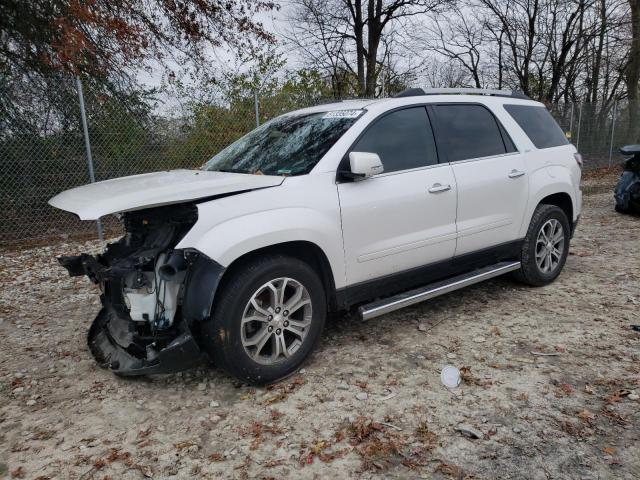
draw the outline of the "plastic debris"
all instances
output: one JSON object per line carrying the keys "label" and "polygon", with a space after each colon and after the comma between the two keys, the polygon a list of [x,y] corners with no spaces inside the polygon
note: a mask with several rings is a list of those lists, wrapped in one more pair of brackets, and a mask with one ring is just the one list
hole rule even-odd
{"label": "plastic debris", "polygon": [[441,383],[448,388],[455,388],[459,386],[461,382],[461,375],[459,369],[452,365],[445,365],[442,370],[440,375],[441,379]]}

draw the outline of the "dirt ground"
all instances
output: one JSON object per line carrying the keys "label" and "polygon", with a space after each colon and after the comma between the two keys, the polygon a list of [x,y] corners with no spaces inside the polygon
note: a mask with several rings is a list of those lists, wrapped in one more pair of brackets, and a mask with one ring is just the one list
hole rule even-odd
{"label": "dirt ground", "polygon": [[[534,290],[505,277],[364,323],[347,314],[329,322],[319,350],[297,375],[271,388],[255,388],[241,384],[208,364],[181,374],[125,380],[95,366],[84,341],[87,329],[99,306],[96,290],[87,279],[70,279],[53,257],[97,248],[97,243],[69,244],[0,253],[0,478],[120,479],[151,478],[520,478],[640,479],[640,334],[629,327],[640,322],[640,218],[613,213],[611,189],[616,175],[593,174],[585,182],[585,208],[564,272],[554,284]],[[450,391],[440,383],[440,369],[448,363],[463,368],[463,384]]]}

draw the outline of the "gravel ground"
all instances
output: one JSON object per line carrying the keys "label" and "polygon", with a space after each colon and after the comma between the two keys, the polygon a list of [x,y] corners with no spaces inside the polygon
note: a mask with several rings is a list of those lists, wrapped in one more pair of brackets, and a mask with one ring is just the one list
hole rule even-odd
{"label": "gravel ground", "polygon": [[[533,290],[505,277],[364,323],[347,314],[329,322],[318,351],[299,374],[271,388],[255,388],[241,384],[208,364],[181,374],[126,380],[96,367],[85,344],[86,331],[99,306],[96,289],[85,279],[69,279],[53,257],[97,248],[96,243],[66,244],[0,253],[0,477],[27,478],[330,478],[640,478],[640,335],[629,327],[640,322],[640,218],[613,213],[611,191],[614,175],[586,179],[585,209],[565,270],[553,285]],[[445,363],[463,368],[463,384],[451,391],[440,384],[439,373]]]}

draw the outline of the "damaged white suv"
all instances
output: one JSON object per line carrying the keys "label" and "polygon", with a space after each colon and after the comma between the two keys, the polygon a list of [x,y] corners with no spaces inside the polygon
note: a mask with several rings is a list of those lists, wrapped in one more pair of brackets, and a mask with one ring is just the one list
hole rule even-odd
{"label": "damaged white suv", "polygon": [[86,275],[101,286],[103,307],[90,328],[88,342],[96,361],[122,375],[170,372],[191,366],[206,352],[215,363],[243,380],[258,384],[272,382],[295,371],[318,343],[327,313],[358,306],[364,320],[510,271],[531,286],[551,283],[562,270],[581,209],[581,159],[543,105],[514,92],[481,90],[411,89],[391,99],[340,102],[297,111],[273,119],[223,150],[198,170],[165,171],[105,181],[69,190],[51,199],[50,204],[89,221],[117,213],[126,228],[126,236],[107,246],[103,254],[59,258],[71,275]]}

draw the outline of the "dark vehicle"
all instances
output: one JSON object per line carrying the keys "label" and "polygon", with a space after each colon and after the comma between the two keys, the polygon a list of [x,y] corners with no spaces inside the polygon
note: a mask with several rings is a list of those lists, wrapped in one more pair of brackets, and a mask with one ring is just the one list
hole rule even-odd
{"label": "dark vehicle", "polygon": [[624,170],[614,190],[615,203],[615,210],[621,213],[640,213],[640,145],[629,145],[619,149],[622,154],[630,157],[625,160]]}

